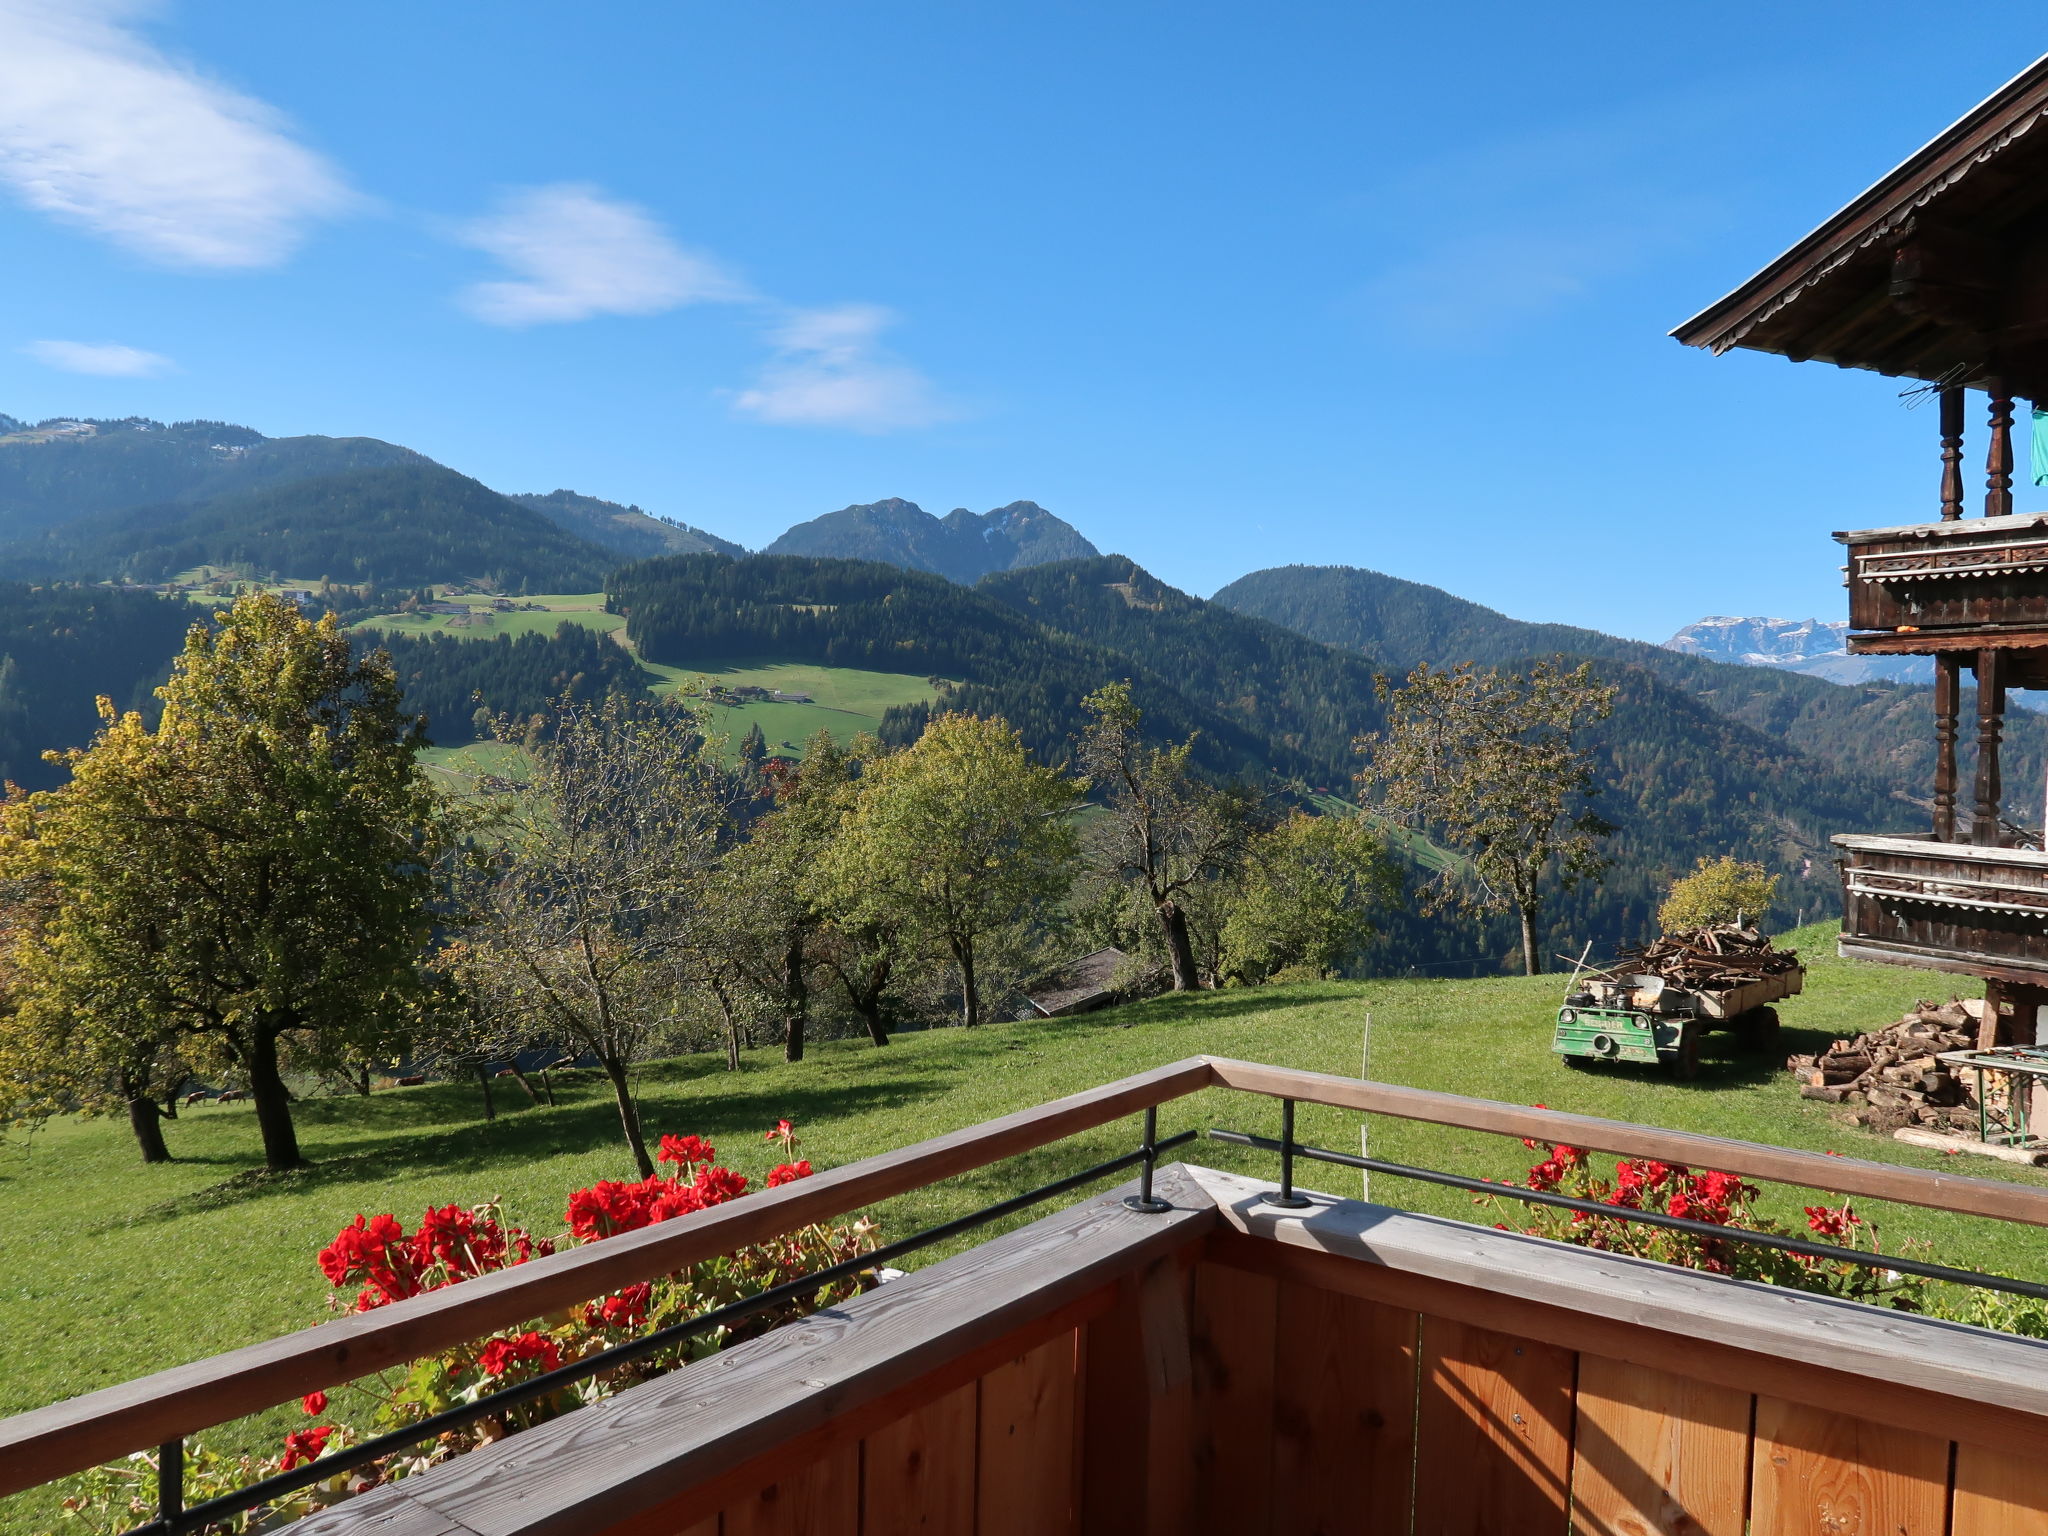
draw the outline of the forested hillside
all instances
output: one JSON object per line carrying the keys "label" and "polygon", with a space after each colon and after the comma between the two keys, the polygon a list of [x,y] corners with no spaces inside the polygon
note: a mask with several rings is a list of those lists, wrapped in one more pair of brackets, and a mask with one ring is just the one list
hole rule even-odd
{"label": "forested hillside", "polygon": [[[1298,777],[1312,771],[1312,759],[1285,742],[1275,742],[1200,704],[1130,656],[1046,627],[988,596],[933,575],[875,563],[764,555],[737,562],[714,556],[675,557],[628,566],[615,573],[607,589],[610,606],[627,617],[627,636],[648,661],[684,667],[749,658],[810,661],[829,665],[929,675],[943,680],[941,706],[1001,715],[1019,728],[1034,751],[1054,762],[1066,756],[1084,695],[1112,679],[1129,678],[1154,734],[1163,741],[1201,730],[1200,764],[1211,774]],[[926,714],[923,705],[888,711],[886,734],[914,736]]]}
{"label": "forested hillside", "polygon": [[64,779],[64,770],[41,760],[43,751],[86,746],[99,726],[94,697],[105,694],[120,710],[153,709],[151,690],[166,677],[189,627],[201,613],[188,603],[143,592],[124,592],[91,587],[35,588],[0,582],[0,780],[32,789],[50,788]]}
{"label": "forested hillside", "polygon": [[[1934,747],[1929,688],[1884,682],[1845,685],[1794,673],[1722,663],[1574,626],[1522,622],[1432,587],[1357,568],[1293,566],[1255,572],[1217,591],[1212,602],[1289,627],[1311,639],[1362,652],[1398,676],[1424,660],[1443,666],[1462,659],[1495,665],[1537,655],[1563,653],[1635,664],[1730,720],[1748,725],[1841,770],[1878,778],[1906,794],[1921,796],[1932,779]],[[2048,764],[2048,718],[2022,709],[2009,712],[2003,762],[2007,783],[2039,783]],[[1965,712],[1975,708],[1966,689]]]}
{"label": "forested hillside", "polygon": [[351,470],[430,462],[411,450],[372,438],[311,436],[270,439],[248,428],[212,421],[161,423],[140,419],[43,423],[34,428],[0,416],[0,541],[15,539],[83,517],[135,507],[197,502]]}
{"label": "forested hillside", "polygon": [[388,652],[405,695],[405,708],[425,716],[432,744],[452,747],[488,734],[477,719],[477,711],[527,716],[543,712],[564,694],[587,699],[607,692],[635,690],[653,680],[624,649],[597,630],[565,621],[553,634],[502,635],[489,639],[459,639],[444,635],[412,636],[385,633],[366,636],[358,643]]}
{"label": "forested hillside", "polygon": [[649,558],[667,554],[716,553],[739,557],[748,552],[741,546],[692,526],[659,518],[634,505],[623,505],[559,488],[549,493],[515,493],[509,499],[544,515],[565,530],[628,559]]}
{"label": "forested hillside", "polygon": [[392,586],[481,579],[509,592],[594,590],[616,559],[611,553],[558,527],[553,521],[449,469],[423,461],[328,475],[200,503],[170,503],[97,514],[0,547],[0,575],[32,580],[121,578],[142,582],[158,581],[201,564],[241,567],[265,576]]}

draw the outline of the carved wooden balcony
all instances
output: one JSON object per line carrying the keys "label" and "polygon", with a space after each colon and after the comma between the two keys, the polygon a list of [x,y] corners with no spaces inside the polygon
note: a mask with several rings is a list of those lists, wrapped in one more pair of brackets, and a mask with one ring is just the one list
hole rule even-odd
{"label": "carved wooden balcony", "polygon": [[1857,654],[1917,654],[1997,648],[2048,647],[2048,513],[1964,519],[1835,534],[1848,551],[1850,651]]}
{"label": "carved wooden balcony", "polygon": [[1844,955],[2037,985],[2048,979],[2048,852],[1914,838],[1844,834],[1832,838],[1841,855],[1845,911],[1840,949]]}

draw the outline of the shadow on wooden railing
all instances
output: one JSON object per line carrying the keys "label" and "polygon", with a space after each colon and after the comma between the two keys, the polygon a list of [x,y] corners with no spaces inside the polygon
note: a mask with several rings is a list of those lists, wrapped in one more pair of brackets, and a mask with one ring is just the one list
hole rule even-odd
{"label": "shadow on wooden railing", "polygon": [[[752,1495],[787,1483],[762,1457],[787,1466],[852,1446],[886,1466],[891,1452],[861,1449],[867,1432],[971,1387],[984,1433],[992,1404],[1033,1396],[1032,1371],[1071,1379],[1097,1423],[1090,1444],[1108,1434],[1104,1413],[1163,1438],[1134,1473],[1150,1530],[1220,1529],[1172,1481],[1188,1472],[1182,1444],[1193,1431],[1174,1417],[1190,1334],[1188,1307],[1200,1323],[1202,1291],[1190,1278],[1202,1253],[1284,1284],[1302,1264],[1338,1261],[1344,1275],[1375,1274],[1367,1288],[1388,1306],[1399,1300],[1410,1330],[1407,1360],[1431,1382],[1425,1295],[1412,1290],[1429,1266],[1402,1259],[1398,1239],[1441,1243],[1443,1232],[1469,1261],[1427,1282],[1497,1295],[1504,1282],[1528,1286],[1584,1266],[1627,1267],[1631,1326],[1643,1326],[1646,1285],[1675,1320],[1715,1297],[1740,1293],[1744,1307],[1826,1328],[1863,1352],[1815,1376],[1855,1378],[1848,1397],[1836,1382],[1831,1412],[1868,1397],[1873,1363],[1964,1337],[1984,1357],[1969,1369],[2039,1368],[2048,1352],[2022,1341],[1321,1197],[1308,1213],[1261,1211],[1257,1186],[1204,1170],[1179,1170],[1163,1189],[1173,1208],[1157,1218],[1092,1201],[722,1355],[317,1517],[308,1531],[352,1529],[429,1481],[442,1490],[486,1489],[479,1497],[510,1498],[506,1456],[531,1470],[550,1444],[600,1468],[580,1504],[560,1490],[521,1507],[537,1518],[541,1504],[560,1525],[524,1519],[474,1528],[681,1531],[708,1509],[728,1534],[783,1525],[736,1526],[717,1499]],[[69,1475],[1215,1087],[1694,1166],[1753,1178],[2048,1227],[2048,1190],[1216,1058],[1195,1057],[745,1199],[0,1421],[0,1496]],[[1533,1336],[1586,1351],[1583,1323],[1557,1317],[1614,1302],[1594,1286],[1524,1298],[1540,1315]],[[1994,1423],[1969,1371],[1898,1389],[1916,1413],[1937,1402],[1972,1425]],[[1111,1388],[1076,1364],[1084,1337],[1097,1360],[1137,1350],[1132,1369],[1153,1386],[1136,1391],[1145,1411],[1095,1398]],[[1728,1350],[1743,1372],[1787,1339],[1743,1330],[1740,1309],[1721,1318],[1727,1339],[1697,1339],[1693,1360]],[[1069,1512],[1112,1509],[1121,1495],[1109,1469],[1085,1456],[1071,1468],[1075,1490]],[[2038,1435],[2048,1405],[2014,1401],[1999,1411]],[[957,1530],[1031,1529],[1004,1525],[1000,1508]],[[675,1415],[716,1421],[694,1445]],[[1355,1280],[1317,1273],[1317,1286],[1362,1294]],[[1650,1351],[1660,1369],[1681,1364],[1666,1344]],[[1500,1327],[1500,1306],[1466,1325]],[[2004,1445],[2011,1436],[1993,1427],[1975,1442]],[[829,1428],[863,1403],[856,1428]],[[1159,1263],[1179,1252],[1169,1286]],[[746,1419],[747,1391],[765,1395]],[[1272,1416],[1271,1394],[1249,1406]],[[449,1521],[435,1529],[462,1533],[473,1528]],[[1204,1497],[1232,1505],[1220,1485]]]}

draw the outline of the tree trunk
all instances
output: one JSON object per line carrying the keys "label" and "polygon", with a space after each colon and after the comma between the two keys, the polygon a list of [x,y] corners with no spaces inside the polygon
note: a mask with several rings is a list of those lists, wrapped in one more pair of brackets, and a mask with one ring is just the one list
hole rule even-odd
{"label": "tree trunk", "polygon": [[159,1106],[145,1094],[137,1094],[128,1099],[127,1104],[130,1123],[145,1164],[163,1163],[172,1160],[163,1136],[161,1121],[162,1112]]}
{"label": "tree trunk", "polygon": [[1173,979],[1172,988],[1175,992],[1200,989],[1200,976],[1189,933],[1186,913],[1175,901],[1168,900],[1158,903],[1157,911],[1169,955]]}
{"label": "tree trunk", "polygon": [[484,1115],[487,1122],[495,1120],[495,1109],[491,1079],[487,1064],[479,1063],[476,1070],[482,1094]]}
{"label": "tree trunk", "polygon": [[624,1063],[613,1057],[602,1058],[602,1064],[612,1084],[624,1133],[642,1179],[651,1178],[656,1170],[645,1143],[636,1108],[633,1102]]}
{"label": "tree trunk", "polygon": [[173,1091],[166,1094],[160,1109],[162,1118],[175,1121],[178,1117],[179,1102],[177,1093]]}
{"label": "tree trunk", "polygon": [[1542,971],[1537,949],[1536,924],[1538,909],[1537,903],[1531,902],[1520,906],[1520,925],[1523,960],[1525,976],[1538,974]]}
{"label": "tree trunk", "polygon": [[890,1044],[890,1036],[882,1015],[882,999],[893,967],[889,960],[884,959],[867,969],[857,987],[844,972],[840,973],[849,1001],[863,1022],[873,1044],[878,1047]]}
{"label": "tree trunk", "polygon": [[537,1107],[541,1102],[540,1097],[514,1059],[509,1065],[513,1077],[532,1103]]}
{"label": "tree trunk", "polygon": [[785,1060],[794,1063],[803,1060],[808,1009],[808,989],[805,977],[805,953],[802,936],[795,936],[790,939],[784,956],[785,1042]]}
{"label": "tree trunk", "polygon": [[276,1033],[260,1025],[247,1043],[246,1059],[250,1088],[263,1144],[266,1168],[276,1173],[306,1166],[299,1147],[286,1086],[279,1071]]}
{"label": "tree trunk", "polygon": [[363,1064],[357,1068],[354,1079],[354,1085],[359,1096],[369,1098],[372,1093],[371,1071],[368,1064]]}
{"label": "tree trunk", "polygon": [[974,949],[971,940],[954,942],[953,948],[961,979],[963,1022],[966,1027],[976,1027],[981,1021],[981,1010],[977,979]]}
{"label": "tree trunk", "polygon": [[710,983],[720,1007],[724,1025],[723,1038],[727,1070],[736,1073],[741,1069],[740,1052],[740,1028],[727,987],[723,979],[714,976]]}

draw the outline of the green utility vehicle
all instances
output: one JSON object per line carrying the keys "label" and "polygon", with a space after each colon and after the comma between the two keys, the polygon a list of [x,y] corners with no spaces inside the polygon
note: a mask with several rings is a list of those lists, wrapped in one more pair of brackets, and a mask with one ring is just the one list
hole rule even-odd
{"label": "green utility vehicle", "polygon": [[1746,1047],[1766,1050],[1778,1040],[1779,1019],[1773,1003],[1803,990],[1803,967],[1796,965],[1772,974],[1715,989],[1680,987],[1655,974],[1578,977],[1559,1011],[1553,1047],[1568,1067],[1581,1068],[1604,1062],[1656,1063],[1685,1081],[1697,1076],[1701,1037],[1713,1028],[1734,1032]]}

